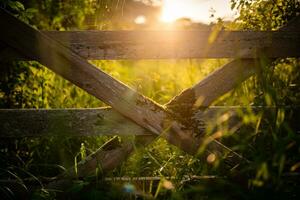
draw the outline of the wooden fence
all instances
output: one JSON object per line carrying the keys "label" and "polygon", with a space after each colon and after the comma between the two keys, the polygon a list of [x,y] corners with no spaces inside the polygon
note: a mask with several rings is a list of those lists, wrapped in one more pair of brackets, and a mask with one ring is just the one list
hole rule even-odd
{"label": "wooden fence", "polygon": [[[201,133],[205,128],[206,123],[215,119],[221,113],[230,113],[229,118],[230,127],[238,127],[240,123],[235,111],[235,107],[227,109],[223,108],[208,108],[212,102],[231,90],[243,81],[254,75],[259,67],[259,60],[261,55],[272,58],[300,57],[300,17],[292,21],[286,26],[277,31],[222,31],[213,33],[197,31],[76,31],[67,32],[47,31],[38,31],[12,16],[4,10],[0,10],[1,40],[2,48],[0,54],[0,61],[17,60],[36,60],[53,71],[107,104],[112,108],[94,109],[49,109],[0,110],[0,137],[13,137],[36,136],[56,134],[85,135],[122,135],[131,134],[135,135],[135,142],[130,141],[121,142],[115,139],[109,141],[95,152],[79,163],[77,171],[71,169],[60,177],[72,176],[83,177],[93,172],[99,163],[103,172],[113,169],[125,160],[133,151],[135,146],[145,146],[160,136],[190,154],[196,154],[199,148],[204,142],[207,146],[206,150],[221,158],[226,154],[233,166],[242,162],[248,162],[245,158],[225,146],[212,137],[206,138],[201,137]],[[163,106],[140,94],[89,63],[85,59],[151,59],[174,58],[226,58],[236,58],[221,67],[193,86],[172,99],[169,103]]]}

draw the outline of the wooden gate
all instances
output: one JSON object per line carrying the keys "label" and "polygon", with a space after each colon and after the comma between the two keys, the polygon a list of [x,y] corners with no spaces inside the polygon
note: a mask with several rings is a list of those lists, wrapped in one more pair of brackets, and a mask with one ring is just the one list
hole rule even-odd
{"label": "wooden gate", "polygon": [[[63,127],[65,133],[75,135],[122,135],[122,132],[129,132],[136,136],[134,142],[120,142],[115,137],[78,164],[77,169],[72,168],[60,177],[83,177],[93,172],[99,163],[103,172],[113,169],[125,160],[133,151],[135,146],[145,146],[153,141],[158,137],[163,137],[171,144],[175,145],[189,154],[196,154],[200,146],[206,144],[206,152],[213,153],[216,157],[230,159],[230,163],[234,166],[247,160],[221,143],[212,136],[202,137],[206,122],[212,120],[222,108],[209,108],[211,103],[257,72],[261,55],[271,58],[286,57],[300,57],[300,21],[299,17],[277,31],[220,31],[213,39],[209,31],[69,31],[65,32],[51,31],[39,31],[20,21],[2,9],[0,12],[1,40],[5,47],[1,52],[0,60],[36,60],[53,71],[107,104],[112,108],[88,109],[64,109],[36,110],[32,109],[16,110],[0,109],[0,137],[12,137],[35,136],[59,133],[58,127]],[[164,106],[158,104],[88,63],[86,59],[151,59],[175,58],[235,58],[209,75],[194,86],[185,90]],[[239,121],[235,114],[234,106],[230,111],[230,126],[238,125]]]}

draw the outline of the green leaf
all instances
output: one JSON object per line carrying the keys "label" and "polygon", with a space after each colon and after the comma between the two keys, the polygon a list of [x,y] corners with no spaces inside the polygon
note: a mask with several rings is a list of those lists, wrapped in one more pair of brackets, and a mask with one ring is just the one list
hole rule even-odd
{"label": "green leaf", "polygon": [[24,11],[25,9],[24,5],[18,1],[9,1],[8,4],[8,6],[12,9],[16,11]]}

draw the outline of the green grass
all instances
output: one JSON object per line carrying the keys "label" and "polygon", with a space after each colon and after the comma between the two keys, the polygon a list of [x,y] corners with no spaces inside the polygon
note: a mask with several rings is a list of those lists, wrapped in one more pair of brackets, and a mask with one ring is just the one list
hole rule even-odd
{"label": "green grass", "polygon": [[[286,172],[297,172],[299,163],[296,154],[299,138],[291,127],[296,123],[290,120],[298,115],[283,108],[271,112],[251,113],[241,113],[245,126],[240,130],[240,134],[233,134],[226,129],[226,125],[218,127],[225,134],[221,140],[238,152],[246,156],[253,163],[239,168],[241,174],[249,181],[247,186],[237,184],[236,178],[227,177],[238,172],[231,172],[221,160],[217,160],[213,164],[209,164],[201,155],[193,157],[170,145],[162,138],[157,140],[146,148],[137,150],[125,163],[105,176],[110,177],[120,176],[137,177],[153,176],[166,177],[177,177],[169,182],[165,180],[149,182],[150,181],[114,182],[105,183],[98,179],[89,179],[79,181],[72,186],[67,194],[73,197],[80,197],[86,199],[92,199],[97,197],[134,199],[137,192],[142,198],[177,199],[193,198],[198,199],[226,199],[237,198],[241,199],[264,198],[265,193],[272,197],[281,197],[282,191],[292,197],[299,186],[298,182],[293,182],[294,186],[290,189],[284,184],[290,184],[290,180],[283,177]],[[22,181],[35,176],[38,180],[45,176],[49,177],[57,175],[72,166],[86,155],[98,148],[111,137],[50,137],[48,138],[28,138],[20,139],[1,144],[1,167],[4,171],[0,174],[4,179],[17,177]],[[148,97],[161,104],[165,104],[184,89],[192,86],[211,72],[229,60],[152,60],[130,61],[92,61],[92,63],[112,76]],[[18,64],[26,65],[28,70],[24,70],[18,75],[19,81],[10,93],[18,97],[11,107],[32,108],[85,108],[106,106],[105,104],[45,68],[33,62]],[[250,79],[214,103],[216,105],[261,105],[272,106],[295,105],[299,102],[298,93],[293,86],[298,82],[297,60],[289,59],[278,63],[275,69],[265,68],[257,78]],[[222,178],[211,180],[196,180],[180,182],[185,175],[215,175]],[[33,197],[43,199],[60,198],[62,194],[43,190],[38,190]],[[127,186],[131,192],[124,192]]]}

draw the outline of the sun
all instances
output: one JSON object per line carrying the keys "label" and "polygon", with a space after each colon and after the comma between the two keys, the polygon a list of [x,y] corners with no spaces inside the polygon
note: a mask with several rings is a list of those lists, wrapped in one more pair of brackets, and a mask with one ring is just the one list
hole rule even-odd
{"label": "sun", "polygon": [[193,20],[204,19],[205,19],[207,14],[206,9],[206,1],[192,0],[164,0],[162,6],[162,11],[161,20],[164,22],[169,22],[167,23],[173,22],[180,18],[189,18]]}
{"label": "sun", "polygon": [[205,9],[206,9],[206,1],[192,0],[163,0],[162,9],[161,20],[164,22],[169,22],[167,23],[173,22],[180,18],[189,18],[193,20],[195,20],[206,18],[207,13]]}
{"label": "sun", "polygon": [[214,10],[215,12],[215,18],[219,17],[222,18],[232,20],[236,14],[235,12],[231,10],[230,5],[230,0],[162,0],[162,8],[160,20],[164,22],[170,23],[175,21],[180,18],[190,18],[192,21],[205,23],[208,24],[213,20],[211,11]]}
{"label": "sun", "polygon": [[184,6],[183,1],[169,0],[164,0],[163,3],[162,11],[161,20],[165,22],[172,22],[179,18],[181,18],[185,11],[184,11],[182,6]]}

